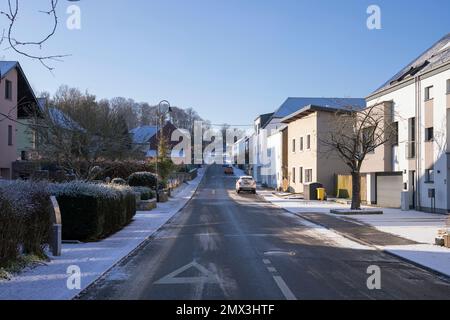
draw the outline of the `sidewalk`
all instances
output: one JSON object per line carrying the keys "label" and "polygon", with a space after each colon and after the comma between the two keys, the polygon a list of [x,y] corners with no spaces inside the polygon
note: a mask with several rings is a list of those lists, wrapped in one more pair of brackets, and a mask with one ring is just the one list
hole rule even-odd
{"label": "sidewalk", "polygon": [[450,216],[414,211],[402,211],[398,209],[383,209],[384,215],[372,215],[338,216],[330,213],[330,209],[339,209],[348,208],[348,206],[332,202],[308,201],[296,199],[284,199],[276,196],[270,191],[263,190],[258,193],[267,201],[313,223],[319,224],[355,240],[368,242],[376,248],[390,253],[422,266],[444,274],[450,277],[450,249],[434,245],[438,230],[450,227]]}
{"label": "sidewalk", "polygon": [[[165,224],[186,205],[195,193],[203,177],[205,169],[201,168],[197,178],[187,184],[184,184],[172,192],[172,198],[166,203],[159,204],[157,209],[147,212],[138,212],[131,224],[109,238],[96,243],[70,244],[63,244],[62,257],[52,257],[51,262],[26,270],[8,281],[0,281],[0,300],[68,300],[73,298],[121,260],[128,255]],[[67,285],[68,276],[67,271],[69,266],[77,266],[82,270],[81,290],[68,290]]]}

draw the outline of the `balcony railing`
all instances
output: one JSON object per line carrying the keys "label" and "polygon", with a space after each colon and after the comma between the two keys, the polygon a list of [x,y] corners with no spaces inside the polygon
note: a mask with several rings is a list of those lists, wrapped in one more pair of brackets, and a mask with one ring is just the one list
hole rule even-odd
{"label": "balcony railing", "polygon": [[412,159],[416,158],[417,144],[416,142],[412,141],[406,143],[406,158],[408,159]]}

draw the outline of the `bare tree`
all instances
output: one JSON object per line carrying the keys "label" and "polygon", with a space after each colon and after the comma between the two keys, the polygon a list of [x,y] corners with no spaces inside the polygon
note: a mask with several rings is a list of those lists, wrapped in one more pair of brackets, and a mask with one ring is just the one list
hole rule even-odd
{"label": "bare tree", "polygon": [[379,147],[385,144],[391,143],[396,134],[397,129],[392,125],[392,110],[383,103],[364,108],[363,110],[356,110],[349,108],[347,110],[337,111],[329,125],[328,133],[325,138],[319,141],[325,148],[326,152],[334,152],[344,161],[351,171],[352,179],[352,199],[351,210],[361,210],[361,168],[368,155],[374,152]]}
{"label": "bare tree", "polygon": [[22,1],[18,0],[6,0],[7,4],[6,8],[0,9],[0,15],[6,18],[7,22],[7,27],[3,29],[0,44],[1,45],[6,41],[8,45],[7,49],[11,49],[18,54],[28,58],[37,60],[46,68],[51,71],[54,69],[50,66],[49,61],[59,61],[68,55],[42,55],[36,54],[33,50],[37,49],[41,50],[44,45],[55,35],[58,25],[58,17],[56,12],[58,3],[58,0],[49,0],[49,8],[38,12],[48,16],[49,16],[52,22],[52,25],[49,31],[39,39],[35,40],[20,40],[15,35],[15,31],[18,21],[20,21],[20,11]]}
{"label": "bare tree", "polygon": [[[96,101],[94,96],[87,93],[83,94],[77,89],[62,87],[50,102],[36,117],[37,126],[33,126],[38,138],[37,148],[38,158],[56,162],[67,171],[71,171],[80,179],[92,180],[103,171],[112,169],[109,167],[103,167],[102,164],[133,158],[137,155],[133,152],[131,136],[125,119],[120,111],[112,109],[107,100]],[[101,171],[92,169],[100,165]]]}

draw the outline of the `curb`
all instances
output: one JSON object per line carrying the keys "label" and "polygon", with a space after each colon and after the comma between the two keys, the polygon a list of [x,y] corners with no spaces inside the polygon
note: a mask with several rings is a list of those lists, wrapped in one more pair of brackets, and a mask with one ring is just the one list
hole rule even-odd
{"label": "curb", "polygon": [[181,211],[187,207],[187,206],[198,192],[199,187],[203,181],[204,178],[209,167],[206,167],[201,179],[193,191],[192,196],[187,200],[185,204],[174,213],[170,219],[169,219],[162,225],[156,230],[149,235],[138,245],[125,256],[113,264],[113,265],[103,272],[85,288],[73,297],[68,300],[79,300],[84,293],[91,288],[100,280],[110,271],[114,268],[128,259],[132,257],[141,249],[149,243],[155,236],[159,232],[177,216]]}
{"label": "curb", "polygon": [[316,225],[324,228],[328,230],[332,231],[341,236],[355,242],[372,248],[378,251],[386,254],[408,263],[416,267],[429,272],[435,275],[444,281],[450,283],[450,276],[444,273],[410,259],[406,258],[388,250],[380,248],[380,247],[354,237],[336,230],[332,228],[327,227],[327,226],[302,216],[300,214],[294,213],[286,209],[287,208],[280,207],[265,199],[264,196],[260,196],[264,201],[270,203],[278,208],[279,208],[292,215]]}

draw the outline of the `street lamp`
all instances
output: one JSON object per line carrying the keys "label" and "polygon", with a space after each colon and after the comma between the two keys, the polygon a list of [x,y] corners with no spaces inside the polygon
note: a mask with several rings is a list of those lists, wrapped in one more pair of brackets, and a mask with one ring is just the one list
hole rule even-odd
{"label": "street lamp", "polygon": [[[157,131],[156,135],[158,135],[158,132],[161,131],[160,134],[159,139],[157,139],[156,154],[156,163],[155,167],[156,171],[156,190],[157,200],[159,200],[159,189],[158,172],[159,150],[160,144],[163,138],[163,116],[164,114],[164,118],[167,113],[171,113],[172,109],[170,103],[166,100],[162,100],[158,105],[158,118],[156,127]],[[161,111],[164,106],[168,107],[167,108],[166,111]]]}

